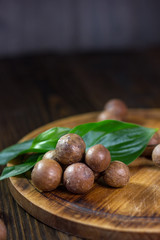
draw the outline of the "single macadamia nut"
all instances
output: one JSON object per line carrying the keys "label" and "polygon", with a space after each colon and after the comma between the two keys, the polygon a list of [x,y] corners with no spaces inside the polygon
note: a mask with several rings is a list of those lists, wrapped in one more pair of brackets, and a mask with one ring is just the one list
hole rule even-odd
{"label": "single macadamia nut", "polygon": [[86,147],[85,143],[82,138],[78,135],[73,133],[69,133],[61,137],[58,141],[56,147],[56,155],[59,162],[65,165],[67,164],[67,165],[81,161],[84,155],[85,151],[85,147]]}
{"label": "single macadamia nut", "polygon": [[152,137],[149,142],[147,146],[142,154],[142,156],[144,156],[151,157],[153,150],[159,143],[160,145],[160,136],[158,132],[156,132]]}
{"label": "single macadamia nut", "polygon": [[109,165],[111,160],[111,156],[109,150],[106,148],[101,144],[97,144],[89,148],[87,152],[86,151],[85,160],[86,164],[95,172],[101,172],[105,170],[106,170]]}
{"label": "single macadamia nut", "polygon": [[46,152],[43,157],[42,159],[51,159],[56,160],[56,151],[55,150],[51,150],[47,152]]}
{"label": "single macadamia nut", "polygon": [[98,114],[97,121],[110,120],[116,120],[121,121],[122,120],[121,116],[116,115],[114,112],[110,112],[106,110],[102,111],[99,115]]}
{"label": "single macadamia nut", "polygon": [[123,119],[124,119],[127,114],[128,110],[128,109],[125,103],[123,103],[125,102],[119,99],[112,99],[106,103],[104,107],[104,109],[108,111],[113,113]]}
{"label": "single macadamia nut", "polygon": [[31,174],[31,178],[34,185],[39,189],[43,191],[50,191],[56,189],[59,185],[61,181],[62,175],[62,169],[59,163],[52,159],[43,159],[36,163]]}
{"label": "single macadamia nut", "polygon": [[114,187],[121,187],[125,186],[128,182],[130,178],[130,174],[128,166],[122,162],[118,161],[114,161],[110,163],[110,165],[106,170],[103,176],[104,182],[108,185]]}
{"label": "single macadamia nut", "polygon": [[93,187],[94,181],[94,175],[92,170],[87,166],[83,163],[75,163],[70,165],[69,165],[64,172],[63,181],[64,184],[68,191],[78,194],[83,194],[87,192]]}
{"label": "single macadamia nut", "polygon": [[160,144],[160,136],[158,132],[156,132],[152,137],[149,142],[148,145],[156,145]]}
{"label": "single macadamia nut", "polygon": [[7,230],[5,225],[2,219],[0,219],[0,240],[7,240]]}
{"label": "single macadamia nut", "polygon": [[155,165],[159,167],[160,167],[160,144],[159,144],[153,149],[152,156],[152,160]]}

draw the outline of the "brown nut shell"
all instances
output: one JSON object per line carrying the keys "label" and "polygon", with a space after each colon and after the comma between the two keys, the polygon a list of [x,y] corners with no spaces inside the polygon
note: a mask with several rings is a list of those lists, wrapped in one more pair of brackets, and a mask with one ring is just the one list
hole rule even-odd
{"label": "brown nut shell", "polygon": [[103,176],[104,182],[108,185],[114,187],[121,187],[125,186],[128,182],[130,178],[130,174],[128,166],[122,162],[118,161],[114,161],[110,163],[110,165],[106,170]]}
{"label": "brown nut shell", "polygon": [[158,132],[156,132],[152,137],[149,142],[143,153],[141,154],[142,156],[151,157],[153,150],[159,143],[160,145],[160,136]]}
{"label": "brown nut shell", "polygon": [[94,175],[92,170],[87,166],[83,163],[75,163],[73,164],[68,166],[64,172],[63,181],[64,184],[68,191],[78,194],[83,194],[87,192],[93,187],[94,181]]}
{"label": "brown nut shell", "polygon": [[56,155],[59,162],[65,165],[67,165],[81,161],[84,155],[85,151],[85,147],[86,147],[85,143],[82,138],[78,135],[73,133],[69,133],[61,137],[57,143],[56,148]]}
{"label": "brown nut shell", "polygon": [[2,219],[0,219],[0,240],[7,240],[7,230],[5,225]]}
{"label": "brown nut shell", "polygon": [[52,159],[43,159],[36,163],[31,174],[31,178],[34,185],[39,189],[43,191],[50,191],[56,189],[59,185],[61,181],[62,175],[62,169],[59,163]]}
{"label": "brown nut shell", "polygon": [[141,155],[143,157],[151,157],[153,150],[156,146],[157,145],[147,145],[147,146],[144,151]]}
{"label": "brown nut shell", "polygon": [[50,159],[57,160],[56,155],[56,151],[55,150],[51,150],[49,151],[44,154],[42,159]]}
{"label": "brown nut shell", "polygon": [[124,119],[127,114],[128,110],[127,106],[126,106],[125,102],[119,99],[112,99],[110,100],[105,104],[104,109],[108,111],[113,113],[123,119]]}
{"label": "brown nut shell", "polygon": [[109,150],[106,148],[101,144],[97,144],[89,148],[87,152],[86,151],[85,160],[86,164],[95,172],[102,172],[107,169],[107,168],[109,165],[111,160],[111,156]]}
{"label": "brown nut shell", "polygon": [[152,160],[155,165],[159,167],[160,167],[160,144],[159,144],[153,149],[152,156]]}
{"label": "brown nut shell", "polygon": [[97,121],[110,120],[108,119],[113,120],[117,120],[121,121],[122,120],[121,116],[116,115],[114,112],[110,112],[110,111],[105,110],[103,111],[98,115],[97,120]]}
{"label": "brown nut shell", "polygon": [[156,145],[160,144],[160,136],[158,132],[156,132],[152,137],[149,142],[148,145]]}

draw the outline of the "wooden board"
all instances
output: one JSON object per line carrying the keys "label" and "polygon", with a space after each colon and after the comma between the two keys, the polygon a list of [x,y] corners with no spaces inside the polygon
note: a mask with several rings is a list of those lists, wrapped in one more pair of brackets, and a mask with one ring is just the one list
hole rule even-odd
{"label": "wooden board", "polygon": [[[126,187],[118,189],[110,188],[103,185],[103,183],[95,183],[94,187],[89,193],[82,195],[75,195],[69,192],[62,186],[51,192],[41,192],[34,187],[30,179],[25,174],[17,177],[11,177],[8,182],[11,193],[20,206],[22,206],[26,211],[39,220],[48,225],[59,230],[81,237],[91,239],[150,239],[160,239],[160,169],[154,166],[151,161],[142,157],[135,161],[130,165],[131,179]],[[126,120],[135,123],[150,127],[160,127],[160,109],[130,109]],[[28,134],[21,141],[27,140],[48,129],[55,126],[60,126],[71,127],[83,123],[96,121],[97,113],[90,113],[59,120],[48,124]]]}

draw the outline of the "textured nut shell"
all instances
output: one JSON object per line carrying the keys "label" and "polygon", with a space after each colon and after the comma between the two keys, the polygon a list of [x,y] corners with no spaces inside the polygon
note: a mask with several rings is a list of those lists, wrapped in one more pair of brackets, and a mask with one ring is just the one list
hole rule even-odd
{"label": "textured nut shell", "polygon": [[82,138],[79,135],[71,133],[69,134],[67,134],[61,137],[57,143],[56,148],[56,154],[59,162],[65,165],[66,163],[67,165],[81,161],[85,152],[85,147],[86,147],[85,143]]}
{"label": "textured nut shell", "polygon": [[38,188],[43,191],[50,191],[56,189],[59,185],[61,181],[62,175],[62,169],[60,165],[55,160],[51,159],[44,159],[35,164],[31,176],[32,181],[34,185]]}
{"label": "textured nut shell", "polygon": [[43,157],[42,159],[50,159],[57,160],[56,155],[56,151],[55,150],[51,150],[47,152],[46,152]]}
{"label": "textured nut shell", "polygon": [[98,115],[97,120],[98,121],[109,120],[109,119],[113,120],[117,120],[121,121],[122,120],[121,116],[116,115],[114,112],[110,112],[110,111],[105,110],[103,111]]}
{"label": "textured nut shell", "polygon": [[87,153],[86,151],[85,161],[88,166],[95,172],[102,172],[107,169],[107,168],[109,165],[111,160],[111,156],[109,150],[105,148],[102,144],[97,144],[88,149]]}
{"label": "textured nut shell", "polygon": [[94,181],[94,175],[91,169],[88,167],[83,163],[74,163],[66,168],[65,172],[64,170],[63,182],[66,187],[68,191],[73,192],[71,193],[82,194],[87,192],[93,187]]}
{"label": "textured nut shell", "polygon": [[3,221],[2,220],[1,218],[0,221],[0,240],[6,240],[7,238],[7,230],[5,225]]}
{"label": "textured nut shell", "polygon": [[122,162],[118,161],[113,161],[115,162],[111,162],[110,166],[107,169],[104,174],[103,178],[105,183],[110,186],[115,187],[121,187],[125,186],[128,182],[130,178],[130,174],[128,166],[126,165]]}
{"label": "textured nut shell", "polygon": [[159,167],[160,167],[160,144],[159,144],[153,149],[152,156],[152,160],[155,165]]}
{"label": "textured nut shell", "polygon": [[117,115],[122,118],[124,118],[126,115],[128,111],[128,109],[126,105],[122,100],[118,99],[112,99],[106,103],[104,107],[104,109],[113,113],[116,115]]}

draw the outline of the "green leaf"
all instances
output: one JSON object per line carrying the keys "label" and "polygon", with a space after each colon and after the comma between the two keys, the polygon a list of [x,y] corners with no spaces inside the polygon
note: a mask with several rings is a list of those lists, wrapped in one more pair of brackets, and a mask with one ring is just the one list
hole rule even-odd
{"label": "green leaf", "polygon": [[0,177],[0,180],[2,180],[6,178],[18,175],[23,173],[29,170],[34,166],[36,162],[42,159],[42,155],[38,154],[34,154],[30,156],[29,157],[26,161],[27,162],[25,162],[21,164],[8,167],[6,167],[4,168],[2,173]]}
{"label": "green leaf", "polygon": [[20,154],[22,154],[28,152],[32,144],[33,140],[29,140],[21,143],[18,143],[7,148],[0,152],[0,165],[4,165],[9,161],[13,159],[19,155]]}
{"label": "green leaf", "polygon": [[[13,159],[19,155],[24,153],[31,152],[35,152],[44,153],[55,148],[56,144],[60,137],[68,133],[75,133],[81,136],[84,140],[86,144],[86,150],[92,146],[96,144],[103,144],[107,148],[108,148],[111,154],[112,161],[117,160],[121,161],[127,164],[131,163],[134,160],[143,152],[146,146],[150,139],[157,130],[157,129],[148,128],[140,126],[135,124],[129,123],[113,120],[107,120],[100,122],[83,124],[78,126],[72,129],[59,127],[53,128],[46,131],[37,136],[34,140],[30,140],[22,143],[16,144],[4,150],[0,154],[0,164],[6,164],[9,160]],[[5,168],[0,178],[0,180],[12,176],[18,175],[27,171],[34,166],[36,162],[42,158],[42,155],[38,154],[34,154],[24,163],[14,166]]]}
{"label": "green leaf", "polygon": [[157,130],[157,129],[148,128],[140,126],[135,124],[129,123],[113,120],[106,120],[100,122],[94,123],[90,123],[84,124],[77,126],[70,131],[71,133],[75,133],[81,136],[84,140],[86,144],[86,150],[92,146],[98,144],[102,144],[110,150],[111,156],[112,161],[117,160],[124,162],[125,164],[129,164],[139,156],[144,150],[146,146],[150,139]]}
{"label": "green leaf", "polygon": [[54,127],[56,128],[52,128],[38,135],[33,141],[31,148],[34,151],[41,152],[41,153],[54,149],[56,146],[57,142],[61,136],[65,135],[66,134],[70,131],[70,128],[58,127]]}
{"label": "green leaf", "polygon": [[56,128],[52,128],[40,134],[34,139],[29,140],[21,143],[18,143],[7,148],[0,152],[0,165],[4,165],[19,155],[25,153],[31,152],[35,152],[44,153],[55,148],[57,142],[60,137],[68,133],[70,129],[68,128],[58,127],[54,127]]}

